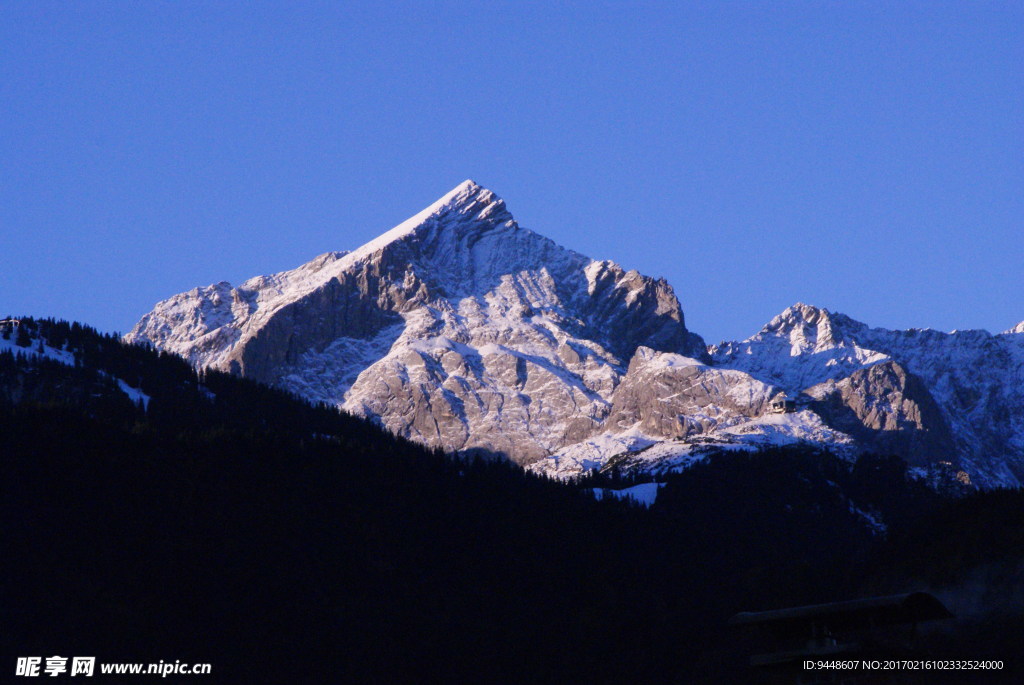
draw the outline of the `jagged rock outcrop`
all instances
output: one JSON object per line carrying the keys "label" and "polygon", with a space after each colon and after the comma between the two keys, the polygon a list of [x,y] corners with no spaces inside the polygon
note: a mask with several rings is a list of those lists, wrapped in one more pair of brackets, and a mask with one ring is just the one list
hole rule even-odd
{"label": "jagged rock outcrop", "polygon": [[746,373],[713,367],[682,355],[658,352],[646,347],[639,347],[629,365],[627,373],[615,392],[610,413],[604,424],[604,430],[613,433],[636,428],[648,436],[675,439],[711,433],[763,415],[769,401],[779,391],[772,386],[756,380]]}
{"label": "jagged rock outcrop", "polygon": [[818,400],[811,407],[831,426],[855,438],[863,447],[880,453],[901,455],[913,465],[922,465],[943,460],[956,461],[953,437],[937,403],[922,382],[898,363],[890,360],[867,366],[838,381],[830,380],[807,389],[806,394]]}

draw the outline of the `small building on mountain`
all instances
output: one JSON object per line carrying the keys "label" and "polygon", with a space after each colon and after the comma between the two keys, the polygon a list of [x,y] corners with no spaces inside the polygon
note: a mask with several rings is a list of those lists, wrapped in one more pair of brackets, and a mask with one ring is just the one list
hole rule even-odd
{"label": "small building on mountain", "polygon": [[796,411],[796,401],[788,397],[786,393],[780,391],[769,403],[769,413],[778,414],[790,413]]}

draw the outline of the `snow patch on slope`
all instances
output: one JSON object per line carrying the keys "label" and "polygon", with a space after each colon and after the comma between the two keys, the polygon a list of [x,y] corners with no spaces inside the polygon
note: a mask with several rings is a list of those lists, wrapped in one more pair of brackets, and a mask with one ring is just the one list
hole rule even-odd
{"label": "snow patch on slope", "polygon": [[706,458],[709,453],[725,450],[755,451],[767,447],[804,444],[826,449],[844,458],[853,458],[857,449],[853,439],[844,433],[831,429],[813,412],[802,411],[788,414],[768,414],[705,434],[679,439],[655,438],[645,435],[636,428],[621,434],[603,434],[561,450],[550,457],[531,464],[528,468],[535,473],[558,479],[576,478],[589,471],[614,469],[629,473],[642,473],[657,476],[684,470]]}
{"label": "snow patch on slope", "polygon": [[601,500],[606,497],[613,497],[620,500],[629,500],[647,507],[653,505],[657,497],[658,492],[665,483],[649,482],[621,489],[597,488],[593,489],[592,491],[596,499]]}
{"label": "snow patch on slope", "polygon": [[33,357],[41,357],[53,360],[69,366],[74,366],[74,355],[69,351],[52,347],[46,344],[43,345],[42,351],[40,351],[38,338],[33,338],[30,347],[21,347],[15,344],[16,333],[12,332],[10,339],[4,339],[0,336],[0,353],[5,352],[10,352],[16,355],[21,354]]}
{"label": "snow patch on slope", "polygon": [[[66,349],[53,347],[44,342],[40,351],[40,341],[38,337],[33,338],[30,347],[21,347],[15,344],[16,333],[12,332],[10,340],[0,337],[0,353],[10,352],[16,355],[21,354],[30,357],[43,358],[52,360],[68,366],[75,366],[75,360],[74,353]],[[102,375],[113,378],[117,383],[120,390],[126,394],[133,403],[142,402],[144,408],[148,408],[150,396],[137,389],[131,387],[125,381],[100,371]]]}

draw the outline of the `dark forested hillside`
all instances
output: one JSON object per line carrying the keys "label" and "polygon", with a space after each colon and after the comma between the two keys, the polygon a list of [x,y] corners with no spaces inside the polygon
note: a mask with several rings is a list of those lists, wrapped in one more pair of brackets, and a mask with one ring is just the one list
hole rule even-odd
{"label": "dark forested hillside", "polygon": [[[504,461],[460,461],[394,437],[370,423],[227,374],[197,373],[183,361],[71,323],[22,320],[26,345],[9,343],[0,354],[0,475],[4,580],[1,586],[0,646],[9,665],[15,655],[95,655],[103,661],[198,661],[214,664],[207,682],[275,683],[392,682],[751,682],[745,663],[750,645],[724,625],[731,613],[922,588],[960,592],[964,578],[982,578],[1001,594],[1017,592],[1018,607],[1003,606],[1001,626],[1019,626],[1021,540],[1023,499],[1019,492],[978,493],[959,500],[938,495],[911,478],[900,461],[870,456],[851,466],[827,453],[790,449],[740,456],[723,454],[669,479],[652,509],[592,497],[589,488],[615,486],[615,475],[565,485],[535,477]],[[980,597],[969,621],[934,635],[932,646],[979,658],[980,645],[1010,662],[1013,641],[986,633],[989,598]]]}

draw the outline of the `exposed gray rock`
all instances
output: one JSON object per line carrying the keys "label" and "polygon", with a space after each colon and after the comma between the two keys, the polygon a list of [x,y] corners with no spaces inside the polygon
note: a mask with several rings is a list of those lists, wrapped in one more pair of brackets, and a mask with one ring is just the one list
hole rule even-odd
{"label": "exposed gray rock", "polygon": [[614,394],[611,412],[603,427],[605,431],[615,433],[635,428],[652,437],[679,439],[710,433],[765,414],[767,403],[778,390],[771,386],[755,380],[746,373],[712,367],[681,355],[657,352],[647,347],[640,347],[631,361],[626,375]]}
{"label": "exposed gray rock", "polygon": [[848,377],[838,381],[830,380],[807,389],[806,394],[818,400],[811,406],[830,425],[854,437],[863,447],[880,453],[902,455],[913,465],[922,465],[944,460],[957,461],[953,437],[938,405],[921,380],[894,361],[878,363],[856,371]]}

